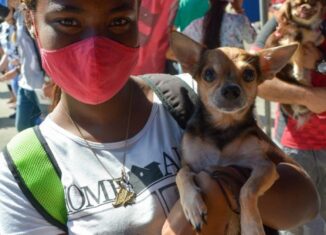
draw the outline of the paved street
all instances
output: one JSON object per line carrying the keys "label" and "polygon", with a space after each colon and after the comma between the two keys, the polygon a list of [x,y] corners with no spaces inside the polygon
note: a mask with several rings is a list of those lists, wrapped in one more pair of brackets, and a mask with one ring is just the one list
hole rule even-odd
{"label": "paved street", "polygon": [[14,126],[14,119],[10,119],[8,116],[15,112],[14,111],[13,109],[9,108],[7,102],[9,99],[9,92],[6,84],[2,83],[0,83],[0,149],[2,150],[3,148],[12,137],[16,134],[16,130]]}

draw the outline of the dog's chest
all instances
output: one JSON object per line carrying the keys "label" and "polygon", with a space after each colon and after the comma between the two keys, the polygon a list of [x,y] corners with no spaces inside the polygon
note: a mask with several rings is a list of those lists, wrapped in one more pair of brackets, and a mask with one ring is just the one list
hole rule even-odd
{"label": "dog's chest", "polygon": [[246,167],[250,168],[258,159],[264,157],[264,151],[262,146],[260,142],[256,137],[243,139],[239,138],[226,145],[224,148],[220,149],[213,143],[209,143],[198,138],[193,139],[192,144],[186,149],[184,149],[184,153],[185,160],[191,167],[195,172],[199,172],[203,170],[211,172],[218,166],[225,166],[234,165]]}

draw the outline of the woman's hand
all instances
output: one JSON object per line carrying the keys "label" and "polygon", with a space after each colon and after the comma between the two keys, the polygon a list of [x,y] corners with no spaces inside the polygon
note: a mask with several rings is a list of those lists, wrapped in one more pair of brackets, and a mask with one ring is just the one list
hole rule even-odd
{"label": "woman's hand", "polygon": [[[208,208],[207,224],[202,227],[201,235],[224,235],[225,230],[228,223],[231,214],[231,210],[228,204],[220,187],[215,180],[210,177],[207,173],[203,172],[195,176],[195,180],[202,192],[203,197],[206,204]],[[162,230],[162,235],[195,235],[196,233],[192,226],[186,219],[183,213],[183,211],[179,200],[174,206],[164,224]]]}
{"label": "woman's hand", "polygon": [[[285,163],[280,163],[276,166],[280,177],[274,184],[259,200],[259,208],[264,224],[273,228],[280,230],[284,230],[298,226],[308,222],[318,214],[319,204],[319,200],[317,192],[309,176],[301,169],[291,164]],[[203,227],[200,235],[224,235],[228,224],[232,214],[234,215],[225,196],[232,194],[229,187],[232,183],[234,186],[234,178],[221,180],[219,184],[204,172],[197,175],[195,179],[203,194],[203,197],[208,209],[207,222]],[[191,225],[186,219],[184,215],[179,200],[174,206],[168,216],[162,229],[162,235],[192,235],[196,234]],[[226,167],[223,171],[227,171],[234,174],[234,169]],[[220,186],[223,185],[224,193]],[[239,185],[239,191],[241,186]]]}

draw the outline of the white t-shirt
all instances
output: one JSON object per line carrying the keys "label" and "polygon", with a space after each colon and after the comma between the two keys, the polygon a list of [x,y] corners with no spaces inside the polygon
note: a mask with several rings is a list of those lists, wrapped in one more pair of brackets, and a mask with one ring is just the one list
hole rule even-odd
{"label": "white t-shirt", "polygon": [[[53,153],[62,173],[62,182],[64,186],[66,205],[68,213],[68,222],[69,234],[110,234],[114,235],[125,234],[160,234],[162,226],[170,210],[178,198],[178,194],[175,182],[175,176],[181,164],[179,147],[182,135],[182,131],[176,122],[155,95],[154,104],[149,119],[143,129],[135,136],[127,141],[126,168],[137,195],[135,204],[127,207],[113,208],[112,203],[115,197],[114,189],[115,185],[110,176],[94,156],[83,139],[68,132],[57,125],[49,117],[41,124],[40,129]],[[62,233],[59,229],[49,224],[31,205],[20,190],[9,170],[3,156],[0,156],[0,234],[31,234],[35,235],[42,234],[52,235]],[[120,177],[123,155],[125,151],[125,141],[113,143],[89,143],[109,172],[115,177]]]}

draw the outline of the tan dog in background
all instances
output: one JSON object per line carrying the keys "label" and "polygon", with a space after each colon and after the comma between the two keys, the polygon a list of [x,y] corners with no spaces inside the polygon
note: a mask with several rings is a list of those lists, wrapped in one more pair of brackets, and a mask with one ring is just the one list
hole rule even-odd
{"label": "tan dog in background", "polygon": [[[279,78],[287,82],[308,86],[311,86],[310,70],[304,68],[302,65],[305,58],[303,50],[303,45],[308,42],[312,42],[317,46],[321,45],[325,39],[320,30],[320,25],[323,20],[325,12],[325,5],[324,0],[286,0],[276,15],[278,26],[275,32],[271,35],[269,37],[266,42],[266,48],[268,48],[283,45],[287,45],[290,43],[295,42],[299,43],[298,49],[291,59],[291,63],[292,67],[287,66],[283,72],[279,74]],[[311,112],[306,107],[298,105],[282,105],[282,109],[290,116],[294,117],[298,122],[298,129],[310,118]]]}
{"label": "tan dog in background", "polygon": [[[211,175],[217,167],[233,165],[250,169],[251,175],[240,191],[241,223],[241,235],[264,235],[264,230],[258,207],[258,200],[274,183],[279,178],[276,169],[276,163],[285,162],[298,166],[294,161],[287,156],[271,141],[257,125],[254,116],[253,111],[258,85],[266,79],[273,78],[288,62],[297,48],[297,44],[263,50],[256,54],[251,54],[241,49],[235,48],[221,48],[209,50],[182,34],[173,32],[171,42],[172,48],[177,58],[185,69],[191,73],[198,85],[198,92],[200,99],[195,112],[188,124],[182,142],[182,167],[177,176],[177,184],[180,194],[180,201],[186,217],[197,231],[200,231],[207,216],[207,208],[193,178],[194,174],[204,171]],[[240,234],[239,215],[235,214],[229,227],[227,234]]]}

